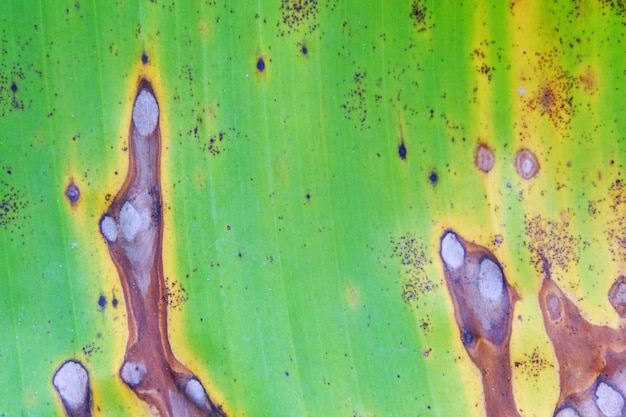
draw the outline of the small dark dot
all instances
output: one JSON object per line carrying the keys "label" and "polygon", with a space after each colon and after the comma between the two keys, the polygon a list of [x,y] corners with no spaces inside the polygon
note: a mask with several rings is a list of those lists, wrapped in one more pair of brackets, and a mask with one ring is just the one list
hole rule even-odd
{"label": "small dark dot", "polygon": [[101,309],[105,309],[104,308],[106,305],[106,299],[104,295],[100,295],[99,299],[98,300],[98,304]]}
{"label": "small dark dot", "polygon": [[262,57],[260,57],[257,62],[257,64],[256,66],[259,71],[259,72],[263,72],[265,69],[265,63]]}
{"label": "small dark dot", "polygon": [[13,93],[17,92],[18,88],[17,84],[14,81],[11,86],[11,89]]}
{"label": "small dark dot", "polygon": [[306,199],[309,200],[311,199],[311,197],[310,193],[307,193],[306,195]]}
{"label": "small dark dot", "polygon": [[72,182],[67,186],[65,193],[65,195],[72,205],[73,204],[74,204],[79,200],[80,196],[80,191],[76,185]]}
{"label": "small dark dot", "polygon": [[227,225],[227,230],[231,230],[231,226],[229,225]]}
{"label": "small dark dot", "polygon": [[112,301],[112,305],[115,309],[117,307],[118,303],[118,299],[115,297],[113,297]]}
{"label": "small dark dot", "polygon": [[430,182],[434,185],[436,184],[438,180],[438,176],[436,172],[432,171],[429,176],[429,178]]}
{"label": "small dark dot", "polygon": [[8,175],[11,175],[12,174],[12,170],[11,169],[7,169],[7,171],[6,171]]}
{"label": "small dark dot", "polygon": [[303,55],[306,55],[308,52],[308,50],[306,46],[304,44],[301,48],[301,51]]}
{"label": "small dark dot", "polygon": [[290,375],[288,371],[285,371],[285,376],[287,377],[291,376]]}
{"label": "small dark dot", "polygon": [[148,57],[146,53],[142,53],[142,57],[141,58],[142,62],[144,65],[148,63]]}
{"label": "small dark dot", "polygon": [[403,141],[401,143],[398,148],[398,153],[401,159],[404,160],[406,159],[407,151],[407,150]]}

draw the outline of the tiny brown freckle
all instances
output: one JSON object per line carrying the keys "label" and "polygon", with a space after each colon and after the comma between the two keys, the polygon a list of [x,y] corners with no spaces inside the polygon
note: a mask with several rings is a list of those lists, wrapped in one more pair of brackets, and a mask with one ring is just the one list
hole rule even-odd
{"label": "tiny brown freckle", "polygon": [[477,168],[484,173],[488,173],[492,169],[495,162],[494,152],[491,148],[484,144],[479,144],[475,152],[474,157],[474,161]]}
{"label": "tiny brown freckle", "polygon": [[527,149],[522,149],[517,152],[515,159],[515,165],[518,175],[524,179],[528,180],[536,176],[540,168],[539,163],[534,153]]}

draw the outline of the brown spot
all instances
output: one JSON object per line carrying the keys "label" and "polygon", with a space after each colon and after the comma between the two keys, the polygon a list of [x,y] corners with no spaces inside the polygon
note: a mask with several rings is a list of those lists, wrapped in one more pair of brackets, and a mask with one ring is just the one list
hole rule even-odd
{"label": "brown spot", "polygon": [[221,408],[213,403],[195,375],[174,356],[169,343],[167,326],[168,300],[171,296],[164,279],[162,257],[162,240],[163,230],[160,173],[161,151],[160,110],[156,96],[149,81],[142,79],[138,86],[129,128],[129,169],[124,183],[100,222],[101,233],[107,241],[110,255],[119,275],[124,294],[127,311],[129,332],[124,361],[120,370],[120,377],[135,393],[138,397],[151,405],[160,416],[220,417],[225,415]]}
{"label": "brown spot", "polygon": [[484,173],[488,173],[493,167],[495,162],[495,158],[493,150],[488,146],[484,144],[479,144],[475,152],[474,157],[474,161],[477,168]]}
{"label": "brown spot", "polygon": [[611,304],[615,310],[621,318],[626,318],[626,278],[624,275],[620,275],[611,287],[608,293],[608,297]]}
{"label": "brown spot", "polygon": [[528,180],[536,176],[540,168],[539,163],[536,157],[533,152],[527,149],[522,149],[517,152],[514,161],[517,173],[521,177],[526,180]]}
{"label": "brown spot", "polygon": [[504,275],[500,264],[493,253],[484,247],[467,241],[450,229],[444,233],[441,239],[440,255],[443,265],[447,288],[454,306],[455,318],[463,344],[471,359],[481,373],[487,417],[506,416],[522,417],[516,407],[511,383],[512,373],[510,362],[510,342],[514,305],[519,299],[517,293],[509,284]]}
{"label": "brown spot", "polygon": [[593,94],[598,90],[598,83],[597,76],[594,70],[589,66],[588,66],[585,72],[581,73],[579,77],[580,84],[586,92]]}

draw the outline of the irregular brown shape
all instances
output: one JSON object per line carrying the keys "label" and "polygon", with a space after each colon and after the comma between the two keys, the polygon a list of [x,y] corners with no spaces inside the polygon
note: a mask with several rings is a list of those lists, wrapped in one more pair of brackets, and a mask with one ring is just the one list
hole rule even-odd
{"label": "irregular brown shape", "polygon": [[533,152],[527,149],[521,149],[516,154],[514,163],[515,163],[516,170],[519,176],[526,180],[528,180],[536,176],[539,171],[540,166],[538,161],[536,157]]}
{"label": "irregular brown shape", "polygon": [[539,295],[539,301],[547,333],[552,343],[559,366],[560,392],[554,416],[558,417],[593,416],[606,417],[626,415],[626,347],[622,333],[609,327],[593,325],[584,318],[571,300],[567,298],[556,283],[552,280],[548,261],[544,259],[544,267],[545,275]]}
{"label": "irregular brown shape", "polygon": [[493,167],[495,162],[495,158],[493,150],[488,146],[484,144],[479,144],[475,152],[474,156],[474,160],[476,167],[484,173],[488,173]]}
{"label": "irregular brown shape", "polygon": [[139,397],[155,408],[160,416],[225,416],[224,412],[212,402],[198,378],[175,358],[170,346],[167,328],[167,288],[164,280],[162,260],[162,232],[163,228],[160,175],[161,136],[159,122],[159,106],[150,82],[142,78],[139,84],[134,104],[129,133],[129,167],[125,181],[107,212],[100,221],[100,229],[108,244],[109,252],[119,274],[126,302],[129,334],[124,362],[120,370],[120,377]]}
{"label": "irregular brown shape", "polygon": [[446,282],[455,310],[455,318],[461,334],[462,341],[472,361],[481,372],[486,411],[488,417],[516,416],[521,417],[515,404],[511,382],[512,372],[510,362],[510,341],[514,304],[519,298],[518,293],[506,282],[501,266],[495,256],[486,248],[465,240],[453,231],[448,230],[444,233],[441,239],[440,255],[443,263]]}

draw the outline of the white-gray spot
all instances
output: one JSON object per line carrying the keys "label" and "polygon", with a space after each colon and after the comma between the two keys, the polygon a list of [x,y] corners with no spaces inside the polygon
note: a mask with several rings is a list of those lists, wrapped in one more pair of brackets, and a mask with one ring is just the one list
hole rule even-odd
{"label": "white-gray spot", "polygon": [[596,404],[605,417],[621,417],[623,414],[623,410],[625,402],[623,396],[612,387],[602,381],[596,389]]}
{"label": "white-gray spot", "polygon": [[56,372],[53,379],[53,384],[64,403],[68,407],[73,410],[78,410],[88,401],[89,381],[88,373],[81,363],[74,361],[67,361]]}
{"label": "white-gray spot", "polygon": [[107,215],[101,220],[100,225],[100,229],[101,233],[105,238],[108,242],[114,242],[117,240],[118,234],[117,226],[115,222],[112,217]]}
{"label": "white-gray spot", "polygon": [[201,383],[197,379],[193,378],[186,383],[185,389],[185,394],[195,405],[204,410],[209,410],[211,409],[208,397]]}
{"label": "white-gray spot", "polygon": [[463,265],[465,257],[465,250],[453,232],[448,232],[442,240],[441,245],[441,256],[447,267],[452,269],[456,269]]}
{"label": "white-gray spot", "polygon": [[555,416],[556,417],[580,417],[578,413],[572,408],[570,406],[559,411]]}
{"label": "white-gray spot", "polygon": [[132,204],[125,202],[120,212],[120,225],[121,231],[125,239],[130,242],[134,240],[141,228],[143,221],[142,217]]}
{"label": "white-gray spot", "polygon": [[482,261],[480,265],[478,285],[479,292],[482,297],[493,304],[498,304],[502,302],[504,293],[503,289],[504,287],[504,279],[501,271],[498,265],[488,258],[487,258]]}
{"label": "white-gray spot", "polygon": [[120,374],[123,381],[130,386],[133,387],[140,384],[147,372],[146,365],[142,362],[126,361],[122,367]]}
{"label": "white-gray spot", "polygon": [[157,124],[159,116],[159,108],[156,99],[151,92],[144,88],[137,97],[135,101],[132,117],[133,122],[141,135],[146,136],[153,132]]}

